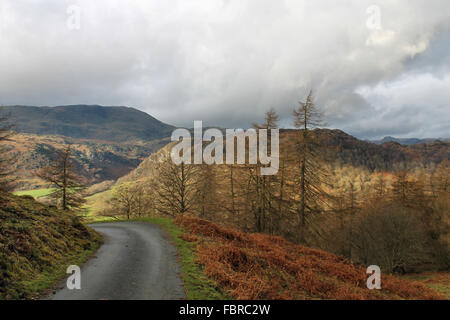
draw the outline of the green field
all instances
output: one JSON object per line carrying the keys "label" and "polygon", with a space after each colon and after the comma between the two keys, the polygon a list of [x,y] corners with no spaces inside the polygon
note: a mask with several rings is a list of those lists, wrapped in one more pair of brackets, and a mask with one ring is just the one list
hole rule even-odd
{"label": "green field", "polygon": [[31,196],[36,199],[47,196],[52,193],[55,189],[53,188],[49,188],[45,189],[39,189],[31,190],[17,191],[12,194],[19,196],[22,196],[26,195]]}

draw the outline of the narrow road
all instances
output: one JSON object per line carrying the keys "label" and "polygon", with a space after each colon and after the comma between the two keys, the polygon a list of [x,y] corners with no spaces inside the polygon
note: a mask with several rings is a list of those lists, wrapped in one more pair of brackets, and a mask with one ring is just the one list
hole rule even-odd
{"label": "narrow road", "polygon": [[152,224],[143,222],[119,222],[96,224],[90,226],[103,235],[105,241],[94,257],[81,267],[81,289],[67,290],[66,280],[60,283],[55,293],[50,295],[47,299],[64,300],[127,300],[134,299],[138,300],[155,299],[168,300],[183,299],[185,296],[181,279],[181,269],[176,258],[176,250],[165,232]]}

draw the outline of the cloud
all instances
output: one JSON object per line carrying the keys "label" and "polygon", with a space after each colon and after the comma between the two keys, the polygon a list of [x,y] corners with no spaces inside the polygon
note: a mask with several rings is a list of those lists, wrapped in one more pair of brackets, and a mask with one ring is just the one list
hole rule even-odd
{"label": "cloud", "polygon": [[[59,0],[39,2],[5,0],[0,5],[0,104],[57,105],[78,103],[134,106],[174,125],[192,125],[193,120],[203,120],[206,124],[233,127],[246,127],[268,108],[274,107],[281,113],[285,125],[290,125],[290,112],[311,87],[315,89],[317,102],[324,110],[331,125],[365,138],[388,134],[432,136],[449,136],[444,100],[427,98],[441,89],[450,74],[443,66],[448,62],[448,50],[444,43],[449,30],[450,11],[444,9],[448,1],[378,1],[379,16],[373,16],[377,11],[367,11],[373,2],[361,0],[345,1],[345,5],[331,0],[311,1],[232,0],[162,1],[137,0],[131,1],[63,1]],[[428,85],[435,86],[421,88],[421,100],[430,111],[417,114],[416,110],[425,107],[409,100],[409,90],[417,89],[430,76]],[[78,6],[80,10],[80,29],[72,30],[67,27],[67,20],[74,15],[66,10],[71,6]],[[379,27],[371,28],[367,20],[379,21]],[[398,81],[405,81],[409,84],[398,90]],[[448,99],[444,94],[438,94],[443,99]]]}

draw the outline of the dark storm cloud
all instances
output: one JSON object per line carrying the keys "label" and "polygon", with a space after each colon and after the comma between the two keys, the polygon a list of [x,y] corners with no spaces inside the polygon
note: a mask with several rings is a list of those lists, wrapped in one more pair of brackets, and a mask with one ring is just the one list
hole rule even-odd
{"label": "dark storm cloud", "polygon": [[[233,127],[246,127],[268,108],[274,107],[281,113],[284,125],[290,125],[289,117],[292,109],[311,87],[315,90],[317,103],[325,110],[328,123],[364,138],[375,138],[383,135],[448,137],[450,112],[448,90],[450,83],[449,58],[450,10],[444,10],[448,1],[377,1],[374,12],[371,1],[281,1],[198,0],[194,1],[86,1],[5,1],[0,2],[0,103],[38,105],[87,104],[126,105],[136,107],[172,124],[190,126],[193,120],[204,120],[205,124]],[[80,9],[80,29],[69,29],[67,23]]]}

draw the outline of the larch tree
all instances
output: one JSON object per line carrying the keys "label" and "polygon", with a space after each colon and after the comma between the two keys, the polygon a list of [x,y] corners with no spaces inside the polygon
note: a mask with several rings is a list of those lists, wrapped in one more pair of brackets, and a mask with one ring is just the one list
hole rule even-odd
{"label": "larch tree", "polygon": [[293,110],[294,126],[298,129],[297,154],[297,172],[295,182],[299,196],[297,210],[299,228],[300,228],[299,241],[305,242],[304,233],[308,220],[308,216],[315,213],[320,213],[327,204],[327,200],[330,196],[325,189],[324,186],[328,184],[328,172],[324,163],[322,146],[317,135],[313,135],[313,130],[324,125],[322,118],[322,114],[315,105],[312,91],[310,91],[305,102],[299,102],[299,107]]}
{"label": "larch tree", "polygon": [[[274,226],[274,217],[276,208],[275,199],[275,180],[273,176],[268,176],[260,175],[260,170],[261,164],[259,161],[256,165],[256,170],[250,170],[251,183],[253,188],[256,199],[253,207],[256,231],[261,232],[268,232],[273,234]],[[269,130],[278,128],[279,116],[275,110],[272,108],[266,112],[264,122],[260,124],[254,123],[253,128],[257,130],[267,130],[268,138],[268,143],[267,147],[268,153],[271,153],[271,131]]]}
{"label": "larch tree", "polygon": [[47,166],[37,172],[37,176],[48,183],[49,183],[49,187],[56,188],[49,196],[55,200],[56,204],[60,206],[64,211],[80,209],[84,205],[85,200],[82,194],[86,187],[79,176],[71,158],[72,154],[71,146],[69,145],[64,148],[55,152],[55,159]]}
{"label": "larch tree", "polygon": [[217,184],[215,171],[213,165],[203,164],[198,167],[198,172],[196,182],[195,184],[196,188],[196,205],[199,212],[199,217],[205,218],[209,216],[214,210],[217,204]]}

